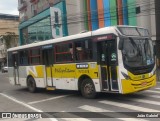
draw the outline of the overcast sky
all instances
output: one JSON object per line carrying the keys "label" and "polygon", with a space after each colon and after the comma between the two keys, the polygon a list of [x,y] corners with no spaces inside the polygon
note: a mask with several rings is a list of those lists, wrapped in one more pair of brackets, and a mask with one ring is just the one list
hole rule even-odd
{"label": "overcast sky", "polygon": [[0,0],[0,13],[7,14],[19,15],[18,8],[18,0]]}

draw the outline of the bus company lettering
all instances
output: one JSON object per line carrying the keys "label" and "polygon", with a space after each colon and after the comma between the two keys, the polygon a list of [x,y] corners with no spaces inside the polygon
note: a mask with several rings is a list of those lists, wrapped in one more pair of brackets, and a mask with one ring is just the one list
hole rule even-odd
{"label": "bus company lettering", "polygon": [[55,72],[58,73],[72,73],[76,71],[74,70],[73,70],[66,68],[65,69],[59,68],[55,68]]}

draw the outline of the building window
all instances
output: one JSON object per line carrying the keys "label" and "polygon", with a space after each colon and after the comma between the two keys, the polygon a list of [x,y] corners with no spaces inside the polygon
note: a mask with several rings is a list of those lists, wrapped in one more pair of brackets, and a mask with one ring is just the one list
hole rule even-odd
{"label": "building window", "polygon": [[141,9],[139,5],[137,8],[136,6],[136,14],[137,14],[141,13]]}
{"label": "building window", "polygon": [[31,9],[32,15],[36,15],[34,13],[35,9],[35,5],[33,4],[31,4]]}
{"label": "building window", "polygon": [[[26,35],[24,30],[21,32],[23,32],[23,36],[24,44],[27,44],[32,43],[36,41],[42,41],[52,39],[52,34],[51,27],[50,18],[48,18],[50,17],[46,18],[34,24],[33,24],[26,29],[28,34],[27,33]],[[26,36],[27,34],[27,38]]]}
{"label": "building window", "polygon": [[55,57],[56,61],[57,62],[59,62],[57,63],[62,62],[72,62],[73,60],[73,44],[71,43],[64,43],[56,45],[55,50],[55,55],[56,59]]}

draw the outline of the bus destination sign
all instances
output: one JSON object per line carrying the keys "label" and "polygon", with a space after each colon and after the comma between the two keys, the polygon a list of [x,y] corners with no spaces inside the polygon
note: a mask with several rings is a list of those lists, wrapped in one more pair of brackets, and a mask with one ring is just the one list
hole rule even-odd
{"label": "bus destination sign", "polygon": [[41,47],[43,48],[41,49],[49,49],[53,47],[53,45],[46,45]]}
{"label": "bus destination sign", "polygon": [[109,40],[113,39],[113,35],[104,35],[106,36],[101,36],[93,38],[93,41],[97,42],[98,41]]}

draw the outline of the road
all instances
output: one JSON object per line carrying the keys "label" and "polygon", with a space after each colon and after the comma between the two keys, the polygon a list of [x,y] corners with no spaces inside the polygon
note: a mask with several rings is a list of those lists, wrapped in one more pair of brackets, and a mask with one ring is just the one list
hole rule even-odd
{"label": "road", "polygon": [[[138,115],[142,117],[145,115],[151,116],[157,114],[160,118],[160,83],[157,83],[157,86],[149,90],[127,95],[111,94],[101,93],[97,99],[86,99],[81,96],[78,92],[74,91],[64,91],[60,90],[52,91],[40,90],[36,93],[29,93],[27,89],[23,87],[15,86],[10,85],[8,79],[7,74],[0,73],[0,112],[47,112],[46,116],[50,117],[46,119],[35,119],[35,121],[47,120],[58,121],[98,121],[105,121],[110,119],[115,120],[122,120],[126,121],[131,120],[137,121],[141,119],[141,118],[136,118]],[[33,119],[22,119],[26,121],[30,121]],[[144,120],[152,120],[147,118],[142,118]],[[151,119],[159,121],[159,118]],[[12,119],[1,119],[4,120],[9,121]],[[151,112],[152,115],[149,115],[148,112]],[[57,112],[52,116],[53,112]],[[134,117],[131,119],[130,115]],[[114,119],[111,117],[115,117]]]}

